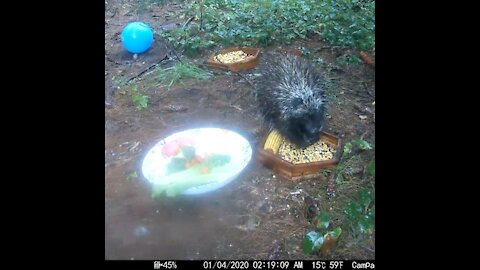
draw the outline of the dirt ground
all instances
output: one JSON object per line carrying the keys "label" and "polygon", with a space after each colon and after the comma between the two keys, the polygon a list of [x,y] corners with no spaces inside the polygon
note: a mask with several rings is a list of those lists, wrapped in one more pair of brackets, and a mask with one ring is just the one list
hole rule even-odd
{"label": "dirt ground", "polygon": [[[359,154],[347,168],[349,177],[335,184],[335,197],[327,197],[327,186],[332,179],[321,174],[312,179],[295,182],[277,176],[257,162],[255,152],[250,163],[237,179],[219,190],[204,195],[155,200],[151,199],[149,186],[140,171],[143,157],[159,140],[175,132],[196,127],[220,127],[234,130],[246,137],[255,149],[266,134],[256,110],[250,87],[243,79],[234,73],[213,71],[214,76],[207,80],[184,80],[168,91],[164,87],[150,84],[148,72],[136,77],[144,70],[161,61],[162,68],[177,62],[168,46],[157,35],[151,49],[135,58],[121,47],[120,32],[129,21],[142,20],[157,31],[183,23],[187,20],[173,14],[185,8],[181,1],[164,1],[163,5],[150,4],[139,10],[137,1],[108,0],[106,4],[105,19],[105,259],[325,259],[375,259],[375,236],[355,237],[348,232],[342,211],[345,201],[355,197],[360,188],[367,187],[374,190],[375,179],[364,174],[365,165],[376,156],[374,150]],[[315,39],[294,43],[288,48],[305,47],[310,53],[309,59],[322,59],[317,66],[327,79],[326,85],[329,102],[326,131],[340,137],[346,142],[360,137],[374,145],[375,141],[375,70],[364,63],[339,66],[335,58],[350,52],[334,48]],[[307,255],[302,251],[304,234],[316,228],[310,223],[312,212],[328,211],[332,214],[332,225],[343,227],[343,232],[335,248],[327,255]],[[142,93],[149,96],[148,108],[137,111],[124,83],[130,80]],[[181,57],[202,67],[211,51],[205,51],[193,58]],[[278,47],[262,48],[261,62],[267,62]],[[259,67],[242,73],[254,81],[254,74],[259,73]]]}

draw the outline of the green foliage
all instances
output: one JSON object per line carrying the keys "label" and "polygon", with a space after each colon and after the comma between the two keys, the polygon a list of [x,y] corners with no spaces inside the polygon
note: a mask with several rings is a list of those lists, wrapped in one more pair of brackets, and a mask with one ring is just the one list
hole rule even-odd
{"label": "green foliage", "polygon": [[344,212],[349,220],[351,229],[353,233],[359,233],[364,235],[368,235],[372,234],[375,226],[374,193],[368,189],[364,189],[359,192],[359,198],[355,200],[348,201],[344,207]]}
{"label": "green foliage", "polygon": [[367,171],[370,175],[375,176],[375,161],[371,161],[367,166]]}
{"label": "green foliage", "polygon": [[322,234],[318,232],[314,231],[310,231],[305,235],[303,249],[305,253],[310,254],[317,252],[320,250],[323,244],[324,240],[324,238]]}
{"label": "green foliage", "polygon": [[136,4],[134,7],[135,12],[138,14],[142,14],[144,13],[151,8],[156,5],[159,6],[159,5],[163,5],[165,1],[163,0],[138,0],[137,2],[136,0]]}
{"label": "green foliage", "polygon": [[176,30],[163,34],[178,47],[183,48],[186,53],[196,53],[201,49],[209,47],[215,44],[254,46],[267,46],[275,43],[288,44],[297,39],[305,39],[314,35],[318,35],[334,45],[345,48],[373,49],[375,45],[375,2],[371,0],[360,1],[356,0],[263,0],[206,0],[202,1],[192,1],[189,5],[186,17],[194,16],[195,20],[191,24],[190,28]]}
{"label": "green foliage", "polygon": [[330,225],[330,216],[327,212],[323,212],[318,215],[313,221],[316,227],[320,231],[310,231],[305,235],[303,243],[303,247],[304,253],[309,254],[317,253],[318,251],[327,252],[334,246],[342,231],[340,227],[337,227],[333,230],[326,231]]}
{"label": "green foliage", "polygon": [[351,153],[352,149],[353,146],[351,142],[347,142],[344,146],[343,155],[347,155]]}
{"label": "green foliage", "polygon": [[212,47],[216,43],[211,39],[210,35],[205,34],[201,34],[197,31],[190,29],[178,28],[168,32],[160,32],[160,35],[165,38],[176,48],[181,48],[187,56],[193,56],[199,52],[200,50]]}
{"label": "green foliage", "polygon": [[[343,151],[339,164],[337,166],[335,180],[338,184],[344,180],[344,174],[354,161],[359,158],[358,153],[365,151],[371,150],[375,147],[368,142],[360,138],[348,142],[344,144]],[[374,176],[375,171],[375,167],[374,163],[370,163],[366,168],[367,172]]]}
{"label": "green foliage", "polygon": [[139,111],[148,107],[148,103],[149,97],[140,93],[139,93],[137,85],[134,86],[128,91],[131,96],[132,100],[132,101],[136,106],[136,110]]}
{"label": "green foliage", "polygon": [[169,89],[182,79],[191,78],[195,79],[204,80],[208,79],[211,75],[210,73],[202,69],[190,64],[177,62],[178,63],[171,67],[163,69],[158,69],[156,72],[157,75],[156,80],[160,83],[165,85]]}
{"label": "green foliage", "polygon": [[349,64],[357,64],[361,63],[360,59],[357,56],[353,55],[345,55],[338,57],[336,60],[339,65],[344,66],[348,65]]}
{"label": "green foliage", "polygon": [[325,229],[329,227],[330,221],[330,217],[328,213],[320,213],[322,214],[318,215],[314,221],[316,224],[317,229]]}
{"label": "green foliage", "polygon": [[141,95],[137,93],[133,93],[132,96],[132,100],[136,105],[136,110],[138,111],[144,109],[148,107],[148,96],[144,95]]}
{"label": "green foliage", "polygon": [[133,180],[138,178],[137,172],[136,171],[132,171],[134,172],[129,173],[126,178],[126,180]]}
{"label": "green foliage", "polygon": [[372,149],[372,145],[366,141],[362,139],[359,139],[352,141],[352,145],[357,147],[361,150],[368,150]]}
{"label": "green foliage", "polygon": [[321,11],[320,20],[324,27],[322,35],[326,40],[333,44],[348,48],[355,47],[362,49],[373,49],[375,46],[375,1],[355,0],[342,0],[338,1],[332,0],[326,1],[318,1]]}

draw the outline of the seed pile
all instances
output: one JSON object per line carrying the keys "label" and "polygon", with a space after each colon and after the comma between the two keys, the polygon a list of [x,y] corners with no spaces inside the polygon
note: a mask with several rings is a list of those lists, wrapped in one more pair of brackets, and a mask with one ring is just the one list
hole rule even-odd
{"label": "seed pile", "polygon": [[232,63],[248,59],[253,57],[253,55],[249,55],[246,53],[240,50],[238,51],[233,51],[228,53],[216,55],[214,59],[219,62],[224,63]]}
{"label": "seed pile", "polygon": [[291,163],[296,164],[307,163],[328,160],[332,159],[336,151],[333,147],[322,141],[319,141],[310,146],[306,148],[298,148],[293,144],[287,141],[283,141],[279,149],[279,153],[282,159]]}

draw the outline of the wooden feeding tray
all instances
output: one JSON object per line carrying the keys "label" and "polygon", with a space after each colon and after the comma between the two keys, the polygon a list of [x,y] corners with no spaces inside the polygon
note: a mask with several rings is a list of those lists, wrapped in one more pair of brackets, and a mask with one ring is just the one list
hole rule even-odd
{"label": "wooden feeding tray", "polygon": [[342,154],[341,139],[331,134],[324,132],[320,135],[319,142],[323,142],[335,151],[333,154],[331,159],[305,163],[299,163],[295,164],[292,162],[287,161],[282,158],[279,152],[280,147],[284,141],[284,138],[277,131],[273,131],[266,137],[258,151],[258,159],[263,165],[278,174],[288,179],[296,181],[296,180],[307,179],[313,177],[323,168],[334,168],[338,163]]}
{"label": "wooden feeding tray", "polygon": [[[236,72],[240,71],[254,68],[258,65],[259,59],[259,54],[260,50],[259,49],[243,47],[231,47],[222,50],[210,56],[207,61],[207,65],[209,68],[223,70],[231,70]],[[216,61],[216,57],[220,55],[224,55],[236,51],[241,51],[250,56],[246,59],[230,63],[223,63],[217,60]]]}

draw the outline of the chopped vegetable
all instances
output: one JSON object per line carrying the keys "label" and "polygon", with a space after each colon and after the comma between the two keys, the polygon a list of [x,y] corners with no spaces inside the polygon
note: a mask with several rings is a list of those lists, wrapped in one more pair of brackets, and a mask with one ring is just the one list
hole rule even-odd
{"label": "chopped vegetable", "polygon": [[169,157],[176,156],[180,151],[180,146],[178,142],[176,141],[171,141],[173,142],[166,143],[162,148],[162,155],[165,157]]}
{"label": "chopped vegetable", "polygon": [[217,154],[206,158],[203,163],[210,168],[221,166],[229,162],[230,162],[231,157],[229,155],[225,155]]}
{"label": "chopped vegetable", "polygon": [[192,160],[195,156],[195,148],[192,146],[185,146],[181,148],[182,153],[185,159],[186,158],[188,160]]}
{"label": "chopped vegetable", "polygon": [[173,157],[170,162],[167,166],[167,174],[169,174],[177,172],[185,169],[185,168],[187,161],[185,158]]}

